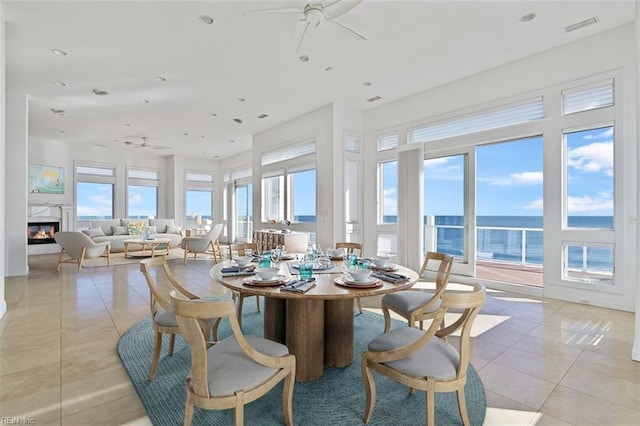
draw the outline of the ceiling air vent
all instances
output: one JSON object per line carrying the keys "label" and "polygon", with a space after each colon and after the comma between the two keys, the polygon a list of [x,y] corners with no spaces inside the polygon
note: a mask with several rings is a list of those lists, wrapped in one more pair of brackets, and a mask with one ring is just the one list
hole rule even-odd
{"label": "ceiling air vent", "polygon": [[593,24],[597,23],[598,21],[596,17],[591,18],[565,27],[565,31],[569,32],[574,31]]}
{"label": "ceiling air vent", "polygon": [[367,102],[374,102],[379,100],[382,98],[379,96],[376,96],[366,99]]}

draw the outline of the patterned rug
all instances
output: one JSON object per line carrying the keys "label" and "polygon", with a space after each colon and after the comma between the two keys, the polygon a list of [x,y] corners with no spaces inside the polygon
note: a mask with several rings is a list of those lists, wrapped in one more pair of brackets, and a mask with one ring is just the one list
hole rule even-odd
{"label": "patterned rug", "polygon": [[[296,425],[361,425],[365,404],[365,395],[360,366],[360,353],[365,350],[368,342],[382,332],[384,324],[382,316],[367,311],[355,317],[355,351],[353,364],[345,368],[333,368],[325,367],[323,376],[319,380],[311,382],[296,382],[294,386],[293,405],[294,421]],[[190,367],[190,353],[188,345],[178,336],[173,357],[167,356],[168,336],[165,337],[157,374],[153,382],[147,381],[153,346],[152,327],[149,318],[135,325],[122,336],[118,344],[118,352],[124,366],[151,420],[154,425],[182,425],[184,413],[185,389],[184,381]],[[373,373],[379,394],[370,425],[417,425],[426,423],[425,393],[420,390],[409,396],[407,388],[375,373]],[[245,425],[284,425],[281,398],[283,388],[279,385],[261,398],[245,406]],[[472,425],[483,425],[486,410],[486,401],[483,385],[475,369],[470,365],[465,389],[470,420]],[[436,398],[436,424],[441,425],[452,425],[461,424],[455,393],[437,393]],[[193,425],[233,425],[233,410],[203,410],[196,407]],[[243,328],[245,334],[262,335],[262,314],[256,312],[254,298],[247,299],[244,307]],[[227,336],[231,332],[228,324],[221,324],[220,337]],[[394,327],[403,326],[397,320]]]}

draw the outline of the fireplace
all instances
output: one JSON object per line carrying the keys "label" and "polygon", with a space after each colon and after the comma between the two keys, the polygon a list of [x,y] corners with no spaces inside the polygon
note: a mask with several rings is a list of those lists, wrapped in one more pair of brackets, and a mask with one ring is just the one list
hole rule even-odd
{"label": "fireplace", "polygon": [[29,222],[27,228],[27,239],[28,245],[39,244],[50,244],[55,243],[54,236],[57,231],[61,228],[59,222]]}

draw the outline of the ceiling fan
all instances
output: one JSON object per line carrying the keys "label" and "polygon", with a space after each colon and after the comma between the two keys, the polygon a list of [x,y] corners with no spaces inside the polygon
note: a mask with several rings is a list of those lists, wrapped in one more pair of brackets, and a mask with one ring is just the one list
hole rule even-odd
{"label": "ceiling fan", "polygon": [[148,137],[143,137],[140,138],[144,141],[141,143],[137,143],[126,140],[124,141],[125,145],[130,146],[134,146],[138,148],[147,149],[170,149],[170,147],[156,145],[150,144],[147,141]]}
{"label": "ceiling fan", "polygon": [[272,14],[297,14],[301,15],[297,23],[294,39],[297,52],[299,52],[308,30],[314,28],[331,32],[351,38],[361,40],[366,40],[366,38],[352,29],[334,20],[336,18],[343,15],[355,7],[363,1],[361,0],[334,0],[325,4],[319,3],[308,3],[302,8],[282,8],[260,9],[250,11],[245,13],[244,16]]}

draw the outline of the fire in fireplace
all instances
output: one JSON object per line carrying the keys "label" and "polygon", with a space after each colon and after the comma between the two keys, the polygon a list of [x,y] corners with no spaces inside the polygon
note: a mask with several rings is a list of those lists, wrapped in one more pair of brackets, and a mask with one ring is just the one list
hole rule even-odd
{"label": "fire in fireplace", "polygon": [[29,245],[34,244],[48,244],[55,243],[54,236],[57,231],[59,231],[59,222],[29,222],[27,228],[27,241]]}

